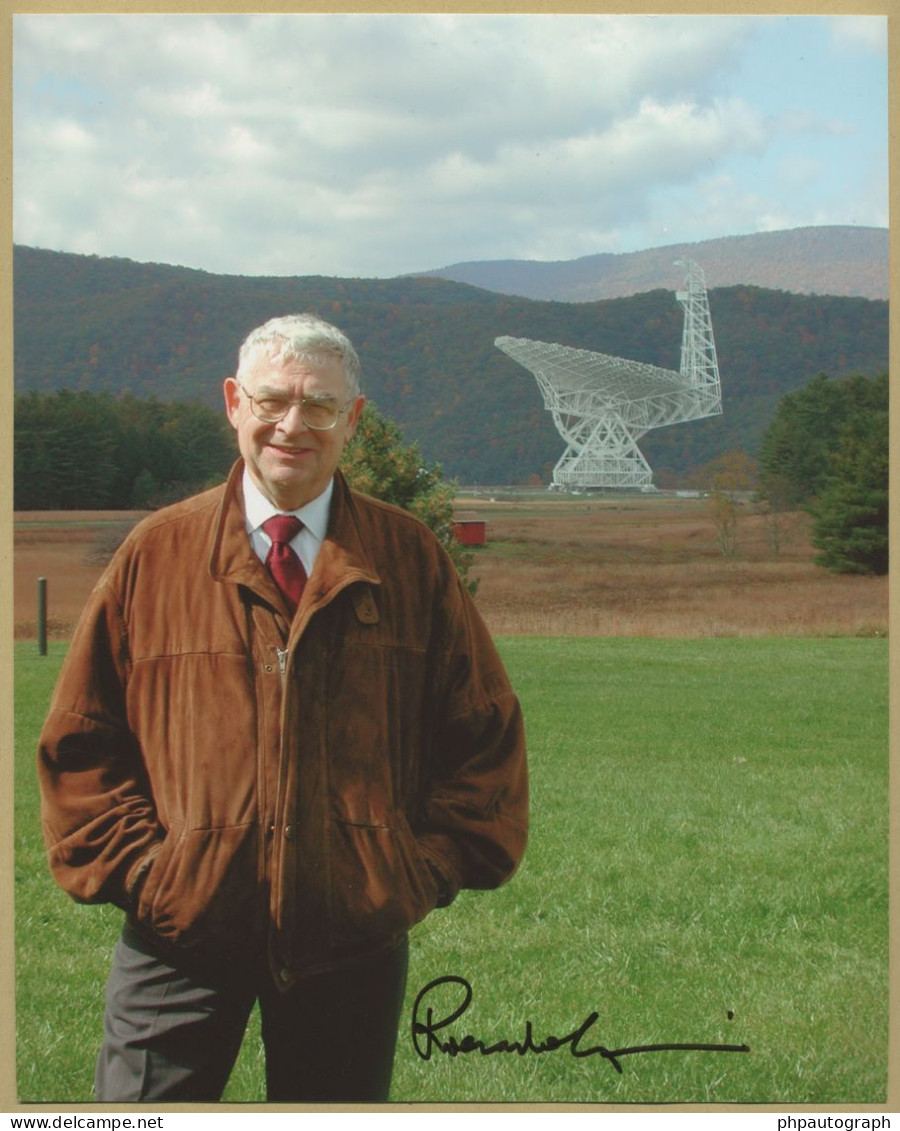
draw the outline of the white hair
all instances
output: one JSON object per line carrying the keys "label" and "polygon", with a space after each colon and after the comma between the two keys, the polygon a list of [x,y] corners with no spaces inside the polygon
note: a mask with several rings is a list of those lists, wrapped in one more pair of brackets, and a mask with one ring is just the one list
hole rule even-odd
{"label": "white hair", "polygon": [[302,313],[273,318],[251,332],[242,343],[239,353],[238,378],[245,377],[256,355],[262,351],[272,361],[286,361],[301,358],[316,360],[324,355],[338,358],[342,361],[348,397],[359,396],[361,367],[358,356],[348,337],[336,327],[312,314]]}

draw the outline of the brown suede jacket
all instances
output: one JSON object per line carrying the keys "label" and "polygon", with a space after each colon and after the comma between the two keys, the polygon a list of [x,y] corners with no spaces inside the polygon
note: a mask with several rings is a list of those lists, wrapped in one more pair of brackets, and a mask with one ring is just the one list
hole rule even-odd
{"label": "brown suede jacket", "polygon": [[525,847],[527,823],[527,782],[522,714],[488,632],[448,558],[428,529],[405,512],[352,492],[337,474],[329,530],[293,621],[245,533],[239,461],[226,485],[155,513],[132,531],[95,588],[74,636],[40,740],[39,763],[45,836],[54,877],[77,901],[118,903],[138,929],[175,953],[239,957],[263,954],[284,990],[305,974],[332,969],[392,944],[436,905],[450,902],[461,887],[495,888],[513,874]]}

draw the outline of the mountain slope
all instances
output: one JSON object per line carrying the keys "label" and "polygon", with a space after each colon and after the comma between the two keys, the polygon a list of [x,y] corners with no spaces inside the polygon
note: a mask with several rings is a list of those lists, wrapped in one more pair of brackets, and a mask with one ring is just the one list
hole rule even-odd
{"label": "mountain slope", "polygon": [[[15,384],[18,391],[86,388],[163,399],[197,399],[220,407],[222,379],[233,371],[240,342],[249,330],[273,315],[311,309],[347,330],[362,357],[364,391],[420,445],[424,456],[464,483],[513,483],[548,474],[563,448],[532,376],[492,345],[497,336],[530,337],[678,369],[682,327],[681,309],[673,293],[683,279],[676,267],[667,289],[602,302],[573,304],[513,298],[439,279],[248,278],[18,247],[14,253]],[[855,298],[801,296],[740,285],[709,292],[723,385],[724,416],[651,432],[642,444],[652,466],[679,475],[733,447],[753,452],[780,396],[824,371],[834,377],[887,371],[887,303]]]}
{"label": "mountain slope", "polygon": [[590,255],[569,261],[545,262],[510,260],[460,263],[422,274],[470,284],[492,291],[536,299],[581,302],[620,297],[671,285],[674,260],[685,257],[694,259],[704,268],[708,287],[751,285],[803,294],[837,295],[887,299],[889,295],[889,241],[887,229],[832,226],[802,228],[673,245],[631,253]]}

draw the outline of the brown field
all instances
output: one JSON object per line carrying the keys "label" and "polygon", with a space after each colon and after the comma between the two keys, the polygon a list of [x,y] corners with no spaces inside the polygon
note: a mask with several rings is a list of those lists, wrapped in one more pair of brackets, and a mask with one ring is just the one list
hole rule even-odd
{"label": "brown field", "polygon": [[[736,553],[727,559],[719,549],[707,501],[664,496],[578,499],[510,494],[458,501],[458,517],[486,519],[488,544],[476,551],[471,575],[480,579],[477,602],[494,634],[703,637],[725,635],[886,635],[888,630],[888,579],[833,575],[814,565],[805,517],[790,516],[789,540],[776,552],[768,542],[765,519],[745,503],[740,512]],[[36,637],[37,577],[48,579],[48,633],[67,638],[102,567],[103,554],[137,516],[128,512],[19,512],[14,525],[15,635],[24,639]]]}
{"label": "brown field", "polygon": [[728,559],[720,552],[707,500],[652,496],[611,499],[479,499],[460,501],[458,516],[486,519],[488,546],[477,551],[472,574],[480,578],[477,602],[495,634],[704,637],[722,635],[886,635],[888,628],[888,579],[839,576],[814,566],[806,516],[792,514],[785,523],[788,541],[777,552],[770,547],[765,520],[748,502],[740,508],[736,553]]}
{"label": "brown field", "polygon": [[65,511],[15,512],[13,529],[14,587],[14,634],[16,639],[37,638],[37,578],[44,577],[47,582],[48,634],[51,638],[66,638],[70,636],[82,608],[102,570],[103,548],[120,538],[140,515],[134,512]]}

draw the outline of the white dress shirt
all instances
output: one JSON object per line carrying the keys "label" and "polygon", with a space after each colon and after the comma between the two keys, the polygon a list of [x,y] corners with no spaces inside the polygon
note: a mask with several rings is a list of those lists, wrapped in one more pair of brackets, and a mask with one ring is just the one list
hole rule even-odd
{"label": "white dress shirt", "polygon": [[246,528],[254,551],[264,564],[272,541],[262,528],[262,524],[275,514],[294,514],[303,524],[298,534],[289,543],[300,559],[306,571],[307,577],[311,576],[316,557],[327,531],[333,487],[333,478],[329,483],[324,492],[301,508],[291,511],[280,510],[259,490],[245,466],[243,477],[243,491]]}

